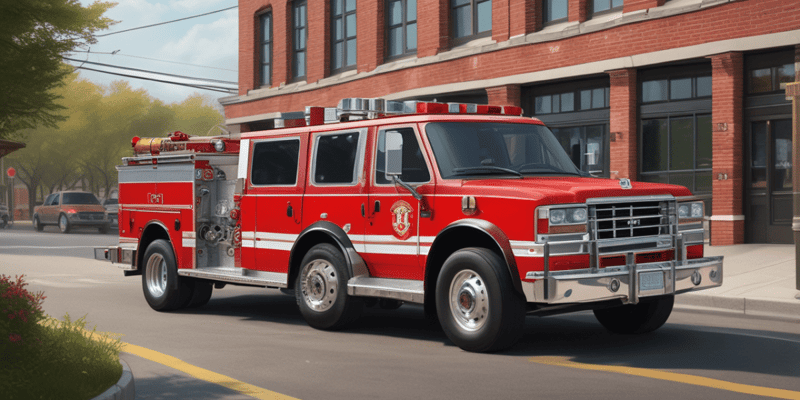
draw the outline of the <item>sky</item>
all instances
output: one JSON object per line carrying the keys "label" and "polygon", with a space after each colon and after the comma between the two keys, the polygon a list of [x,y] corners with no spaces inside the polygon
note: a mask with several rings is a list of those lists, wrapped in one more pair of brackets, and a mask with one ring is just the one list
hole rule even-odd
{"label": "sky", "polygon": [[[144,73],[80,62],[85,61],[178,75],[226,81],[234,84],[205,83],[219,86],[236,87],[238,64],[238,9],[233,9],[183,21],[101,37],[85,52],[76,51],[69,57],[80,61],[69,61],[70,65],[139,76],[148,76]],[[119,22],[106,30],[97,32],[97,36],[128,29],[164,22],[237,6],[238,0],[115,0],[118,4],[106,12],[105,16]],[[181,102],[190,95],[198,93],[211,99],[218,106],[216,99],[234,94],[213,91],[111,75],[92,71],[80,70],[80,77],[101,85],[107,85],[113,81],[125,80],[135,89],[144,89],[153,97],[167,103]],[[180,78],[148,75],[152,78],[171,81],[190,82]],[[95,0],[79,0],[85,7]]]}

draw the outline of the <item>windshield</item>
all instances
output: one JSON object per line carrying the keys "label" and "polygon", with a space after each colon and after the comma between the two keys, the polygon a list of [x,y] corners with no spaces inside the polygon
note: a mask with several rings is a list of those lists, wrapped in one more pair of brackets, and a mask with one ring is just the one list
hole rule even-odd
{"label": "windshield", "polygon": [[580,175],[580,171],[574,165],[548,128],[542,125],[493,122],[438,122],[427,124],[425,128],[441,174],[444,179],[468,176],[489,175],[510,175],[514,176],[537,175]]}
{"label": "windshield", "polygon": [[67,205],[74,205],[85,204],[98,205],[100,204],[96,197],[91,193],[72,192],[74,193],[63,193],[62,198],[62,204]]}

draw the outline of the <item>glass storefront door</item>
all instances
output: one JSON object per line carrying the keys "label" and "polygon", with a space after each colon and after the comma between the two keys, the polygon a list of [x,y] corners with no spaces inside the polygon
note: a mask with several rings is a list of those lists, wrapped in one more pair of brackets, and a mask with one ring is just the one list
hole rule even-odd
{"label": "glass storefront door", "polygon": [[773,119],[762,121],[754,121],[750,123],[750,153],[746,171],[747,180],[746,187],[746,241],[752,243],[793,243],[791,225],[793,213],[792,194],[792,119]]}
{"label": "glass storefront door", "polygon": [[576,166],[582,170],[598,177],[609,177],[606,159],[607,155],[605,150],[609,146],[605,143],[606,137],[607,125],[604,124],[573,127],[564,127],[551,129]]}

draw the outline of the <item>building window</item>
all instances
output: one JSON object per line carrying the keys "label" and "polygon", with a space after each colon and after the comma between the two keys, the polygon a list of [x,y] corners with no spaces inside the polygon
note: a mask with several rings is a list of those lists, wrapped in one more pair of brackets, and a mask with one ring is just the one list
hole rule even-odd
{"label": "building window", "polygon": [[577,111],[582,111],[609,108],[609,89],[607,86],[606,88],[602,88],[588,89],[541,96],[536,96],[534,104],[534,114],[536,115],[561,113]]}
{"label": "building window", "polygon": [[307,34],[307,6],[305,1],[298,0],[293,3],[292,12],[293,16],[292,55],[292,76],[293,80],[300,80],[306,77],[306,56]]}
{"label": "building window", "polygon": [[593,0],[592,7],[592,13],[599,13],[612,10],[618,10],[622,9],[623,4],[623,0]]}
{"label": "building window", "polygon": [[565,21],[568,16],[568,0],[544,0],[543,5],[543,23],[547,24],[548,23]]}
{"label": "building window", "polygon": [[389,0],[387,3],[387,41],[388,57],[397,57],[416,53],[417,41],[416,6],[417,0]]}
{"label": "building window", "polygon": [[357,50],[356,41],[356,0],[332,0],[332,67],[332,71],[338,71],[355,67]]}
{"label": "building window", "polygon": [[453,36],[456,42],[463,43],[476,37],[490,35],[492,27],[492,4],[491,0],[451,0],[451,17]]}
{"label": "building window", "polygon": [[261,61],[260,78],[260,84],[263,86],[267,86],[271,85],[271,72],[272,50],[272,17],[271,13],[265,13],[260,16],[261,38],[261,52],[260,57]]}
{"label": "building window", "polygon": [[795,82],[795,65],[792,63],[783,65],[757,69],[753,69],[749,71],[749,77],[748,92],[752,94],[757,93],[762,93],[773,92],[783,90],[781,84]]}
{"label": "building window", "polygon": [[710,97],[712,94],[711,76],[702,76],[698,77],[689,77],[649,80],[642,82],[642,103],[646,103],[670,101],[685,100],[696,98]]}
{"label": "building window", "polygon": [[642,130],[641,173],[640,180],[644,181],[675,184],[684,186],[690,189],[693,194],[710,194],[712,190],[712,145],[711,114],[699,114],[687,116],[646,119],[642,119]]}

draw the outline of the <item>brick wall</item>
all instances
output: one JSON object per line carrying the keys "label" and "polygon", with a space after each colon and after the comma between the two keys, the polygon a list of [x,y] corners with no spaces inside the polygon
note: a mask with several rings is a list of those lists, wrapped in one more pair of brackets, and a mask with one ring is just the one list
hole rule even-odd
{"label": "brick wall", "polygon": [[568,0],[568,20],[571,22],[585,22],[588,18],[589,14],[590,0]]}
{"label": "brick wall", "polygon": [[[421,87],[487,79],[587,63],[600,60],[706,43],[712,41],[800,29],[800,9],[782,0],[739,1],[737,2],[667,18],[640,22],[560,40],[515,47],[382,74],[314,91],[296,93],[225,106],[226,117],[233,118],[268,112],[298,109],[310,104],[332,106],[342,97],[377,97]],[[448,48],[448,0],[420,0],[418,4],[418,57],[434,55]],[[254,66],[253,23],[256,10],[268,6],[267,1],[241,0],[240,5],[240,93],[244,94],[253,87]],[[286,49],[286,33],[288,20],[285,0],[273,0],[275,48],[273,87],[287,80],[288,57],[279,57]],[[314,71],[311,61],[319,58],[313,54],[309,54],[309,70]],[[308,82],[312,83],[320,77],[312,73]],[[322,41],[318,38],[312,38],[308,43]],[[370,40],[359,35],[359,41]],[[779,20],[775,18],[776,13],[783,15]],[[558,51],[552,51],[557,45]]]}
{"label": "brick wall", "polygon": [[520,85],[502,85],[504,86],[492,87],[486,89],[489,104],[498,105],[502,105],[521,106],[521,89]]}
{"label": "brick wall", "polygon": [[[712,127],[713,167],[713,197],[712,216],[740,216],[744,214],[742,198],[744,177],[743,156],[744,129],[743,122],[743,82],[744,66],[742,53],[732,52],[710,57],[712,64]],[[744,242],[744,221],[712,221],[712,245],[726,245]],[[717,179],[720,174],[727,175],[727,179]]]}
{"label": "brick wall", "polygon": [[542,24],[542,11],[541,5],[543,0],[510,0],[510,10],[509,14],[510,34],[511,37],[532,33],[540,29]]}
{"label": "brick wall", "polygon": [[632,180],[637,180],[637,141],[638,137],[637,130],[637,111],[638,107],[637,96],[637,73],[635,69],[622,69],[609,72],[610,80],[610,157],[610,170],[611,178],[628,178]]}

